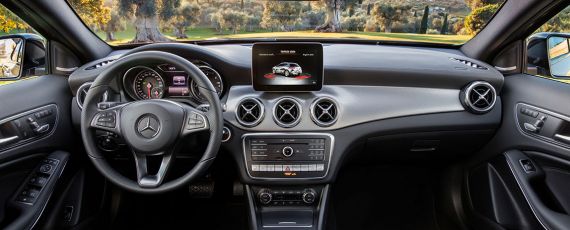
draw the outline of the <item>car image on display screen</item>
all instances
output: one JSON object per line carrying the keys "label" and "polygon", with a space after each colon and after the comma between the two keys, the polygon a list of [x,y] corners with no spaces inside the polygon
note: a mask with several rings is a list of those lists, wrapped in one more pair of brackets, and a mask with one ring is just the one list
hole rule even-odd
{"label": "car image on display screen", "polygon": [[322,45],[313,43],[290,44],[286,43],[255,43],[253,50],[252,74],[254,89],[262,91],[309,91],[320,90],[322,86],[323,70]]}

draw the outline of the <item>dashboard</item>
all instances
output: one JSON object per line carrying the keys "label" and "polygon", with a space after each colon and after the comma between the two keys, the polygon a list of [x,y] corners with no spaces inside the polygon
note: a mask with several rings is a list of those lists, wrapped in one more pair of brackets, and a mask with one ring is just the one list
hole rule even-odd
{"label": "dashboard", "polygon": [[[249,183],[297,184],[302,183],[327,183],[333,181],[346,158],[355,154],[374,154],[393,151],[415,154],[421,153],[454,157],[467,153],[466,147],[481,144],[492,135],[501,122],[501,103],[500,94],[504,79],[502,74],[486,63],[466,57],[458,49],[356,44],[337,44],[306,42],[289,43],[249,43],[198,45],[181,43],[148,45],[129,50],[118,50],[103,58],[86,64],[69,76],[69,84],[78,104],[73,108],[74,124],[79,125],[82,93],[81,86],[91,82],[114,61],[133,52],[156,50],[173,53],[187,59],[200,68],[216,89],[223,107],[224,131],[222,149],[236,159],[242,181]],[[117,79],[107,100],[133,101],[159,98],[186,103],[197,106],[204,104],[199,87],[183,72],[165,63],[147,63],[125,70]],[[485,94],[485,100],[476,100],[478,94]]]}

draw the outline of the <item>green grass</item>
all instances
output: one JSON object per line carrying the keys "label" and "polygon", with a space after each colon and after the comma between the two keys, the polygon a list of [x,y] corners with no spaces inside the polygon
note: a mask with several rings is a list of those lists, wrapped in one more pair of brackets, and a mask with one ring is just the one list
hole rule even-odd
{"label": "green grass", "polygon": [[[273,32],[265,30],[258,30],[251,32],[241,31],[234,35],[229,31],[225,31],[221,33],[212,28],[194,28],[186,31],[188,38],[180,41],[189,40],[203,40],[212,39],[235,38],[258,38],[269,37],[296,38],[300,37],[307,38],[351,38],[358,39],[403,41],[424,42],[435,43],[462,44],[469,40],[472,36],[460,35],[441,35],[402,33],[365,32],[322,33],[311,31]],[[126,29],[115,33],[116,41],[110,42],[113,46],[127,43],[135,36],[135,30],[132,26]],[[180,40],[175,38],[171,32],[163,32],[166,36],[174,40]],[[100,38],[105,39],[106,37],[105,32],[95,32]]]}

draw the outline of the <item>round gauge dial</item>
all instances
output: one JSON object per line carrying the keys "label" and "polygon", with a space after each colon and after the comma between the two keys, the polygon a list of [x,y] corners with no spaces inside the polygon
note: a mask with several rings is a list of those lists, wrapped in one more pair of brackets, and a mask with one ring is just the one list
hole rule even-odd
{"label": "round gauge dial", "polygon": [[163,78],[155,71],[149,68],[145,68],[145,69],[138,73],[134,80],[134,86],[133,88],[136,95],[139,99],[159,99],[164,96],[165,88],[165,84]]}
{"label": "round gauge dial", "polygon": [[[217,71],[210,67],[206,66],[199,66],[199,68],[207,77],[214,87],[219,97],[223,92],[223,83],[222,79],[220,75]],[[198,84],[194,81],[192,81],[191,88],[193,96],[198,100],[205,103],[206,99],[201,95]]]}

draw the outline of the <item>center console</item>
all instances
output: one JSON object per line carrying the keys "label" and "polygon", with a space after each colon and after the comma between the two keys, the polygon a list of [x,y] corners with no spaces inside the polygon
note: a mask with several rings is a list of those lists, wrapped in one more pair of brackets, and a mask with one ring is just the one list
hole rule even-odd
{"label": "center console", "polygon": [[317,179],[325,177],[328,173],[334,140],[333,136],[329,134],[309,133],[256,133],[254,134],[247,134],[243,136],[244,159],[248,174],[251,178],[264,180],[297,179]]}
{"label": "center console", "polygon": [[317,180],[326,176],[329,170],[332,151],[334,144],[334,138],[331,134],[313,133],[254,133],[243,135],[243,152],[247,173],[253,179],[261,181],[260,185],[247,186],[248,197],[250,198],[254,225],[258,229],[321,229],[328,190],[328,186],[315,184],[299,185],[275,185],[267,182],[279,181],[284,182],[295,180]]}
{"label": "center console", "polygon": [[[324,221],[329,185],[321,183],[329,172],[334,144],[334,136],[326,133],[294,132],[267,132],[263,133],[247,133],[242,135],[243,157],[246,172],[252,183],[245,186],[249,204],[252,229],[296,229],[317,230],[324,229]],[[308,92],[321,90],[323,81],[323,49],[321,44],[315,43],[255,43],[252,50],[252,84],[254,90],[271,93],[280,92]],[[293,130],[301,118],[302,108],[296,99],[289,97],[280,99],[277,103],[272,115],[277,125]],[[239,106],[245,110],[236,114],[241,120],[250,118],[262,119],[265,114],[262,103],[257,100],[250,99],[250,103],[244,102]],[[250,121],[241,122],[250,128],[264,121],[258,120],[257,122]]]}

